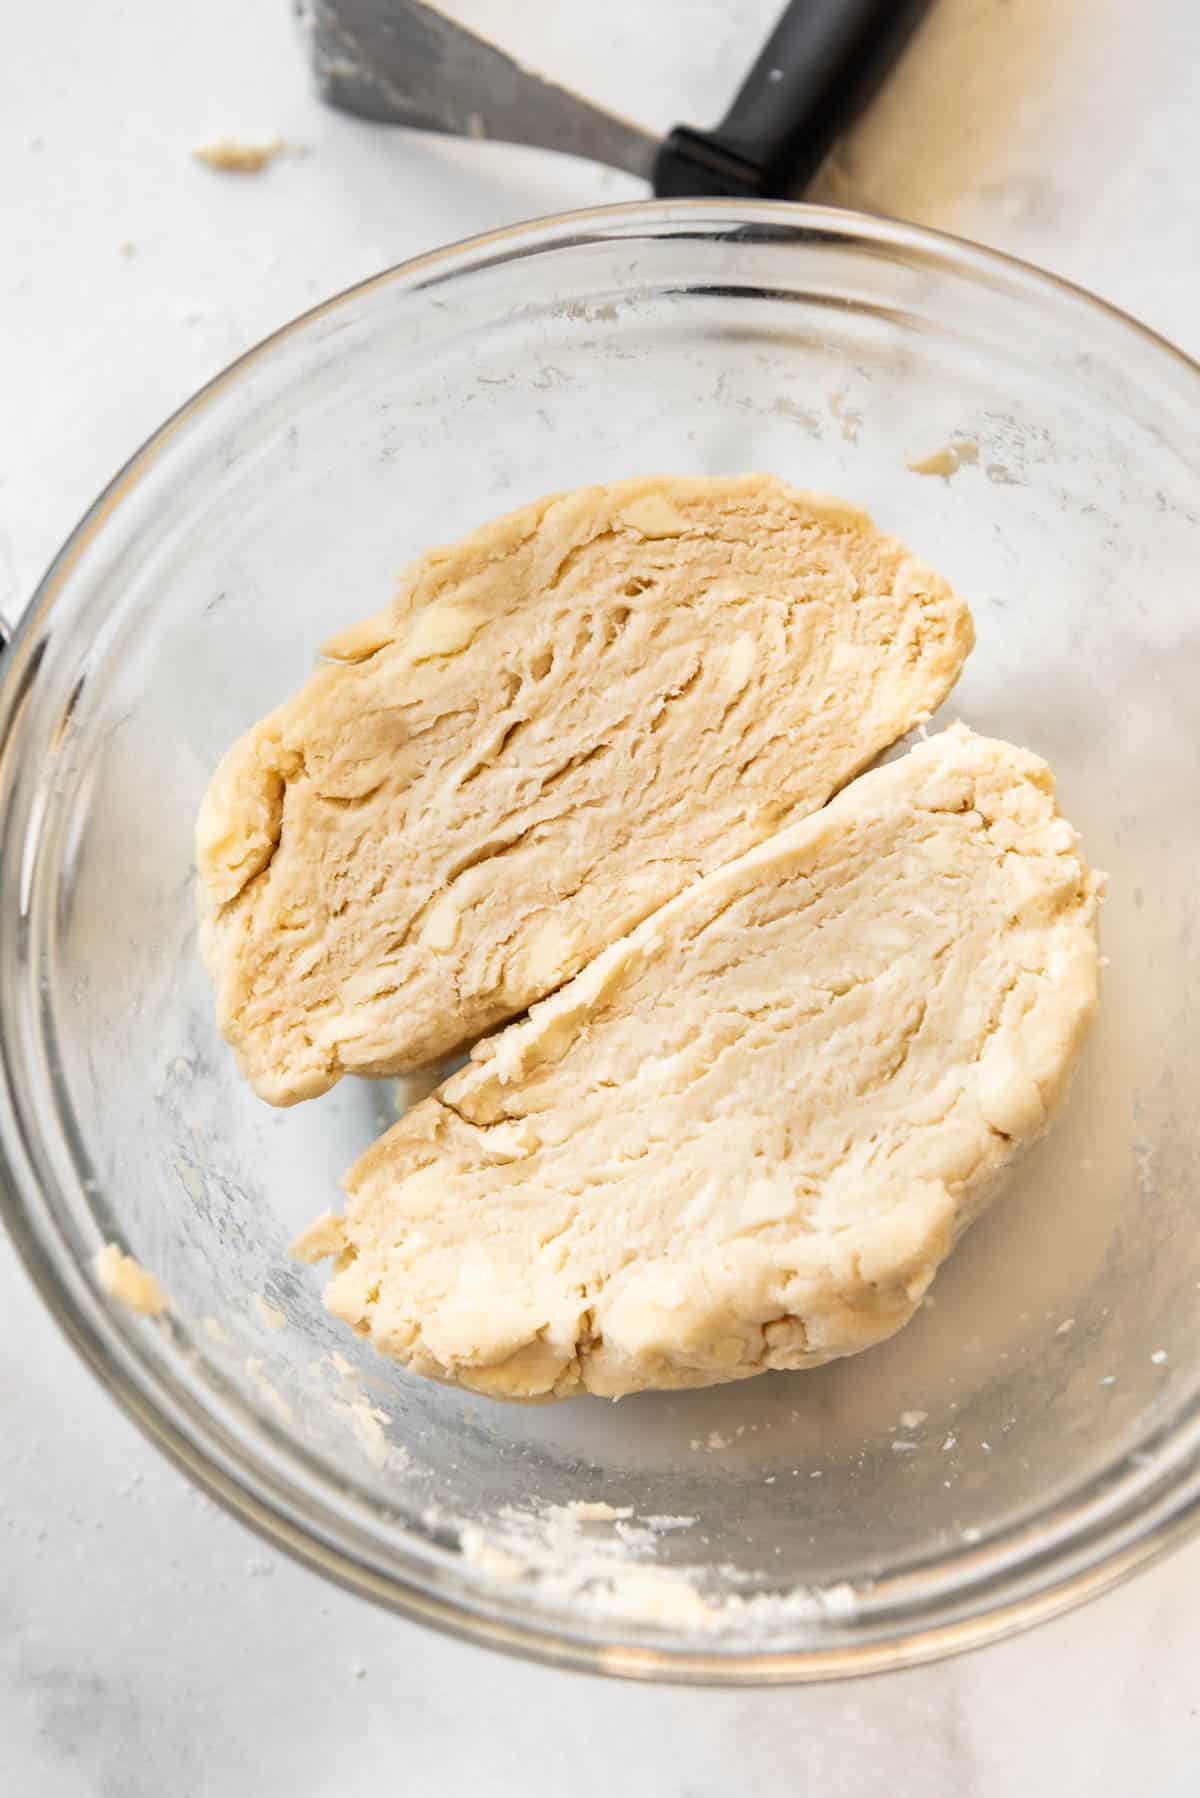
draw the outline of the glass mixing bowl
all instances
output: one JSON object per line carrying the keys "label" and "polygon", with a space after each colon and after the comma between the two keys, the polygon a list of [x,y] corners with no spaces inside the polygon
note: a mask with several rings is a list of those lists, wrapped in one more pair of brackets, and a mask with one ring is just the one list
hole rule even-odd
{"label": "glass mixing bowl", "polygon": [[[990,1639],[1104,1588],[1192,1527],[1200,1489],[1196,1340],[1200,1303],[1197,894],[1200,634],[1200,370],[1097,301],[1000,257],[893,223],[796,206],[715,202],[609,208],[509,230],[414,261],[325,304],[246,356],[174,417],[107,490],[55,562],[3,664],[0,769],[3,1203],[16,1241],[49,1306],[117,1400],[198,1482],[280,1546],[356,1590],[480,1641],[610,1673],[731,1681],[802,1679],[897,1665]],[[348,1081],[319,1102],[277,1113],[253,1098],[218,1038],[195,942],[191,825],[203,788],[226,745],[303,679],[327,634],[382,604],[408,555],[547,490],[643,472],[749,470],[852,496],[949,574],[974,607],[979,644],[948,710],[1048,756],[1093,863],[1110,871],[1103,1008],[1065,1115],[944,1270],[918,1319],[890,1344],[827,1369],[692,1393],[516,1409],[424,1382],[379,1359],[322,1312],[319,1275],[286,1260],[292,1234],[337,1197],[339,1174],[396,1113],[397,1083]],[[92,1257],[113,1240],[155,1272],[172,1301],[166,1318],[143,1320],[105,1296]]]}

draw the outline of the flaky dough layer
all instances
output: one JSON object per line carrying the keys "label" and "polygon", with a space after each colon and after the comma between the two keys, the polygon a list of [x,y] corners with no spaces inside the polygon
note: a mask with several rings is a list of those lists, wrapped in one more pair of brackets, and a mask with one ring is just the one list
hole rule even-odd
{"label": "flaky dough layer", "polygon": [[338,1257],[326,1304],[379,1349],[425,1374],[512,1399],[695,1386],[823,1362],[876,1344],[909,1319],[956,1236],[979,1212],[1016,1149],[1044,1130],[1097,1004],[1097,887],[1055,802],[1052,774],[1036,756],[956,726],[857,782],[822,811],[697,883],[606,951],[563,990],[477,1049],[472,1063],[404,1117],[350,1171],[345,1219],[326,1213],[295,1246],[300,1258]]}
{"label": "flaky dough layer", "polygon": [[969,612],[943,580],[853,506],[754,477],[638,480],[544,499],[410,565],[395,606],[328,644],[329,665],[229,751],[205,797],[198,829],[203,953],[216,984],[219,1022],[257,1092],[283,1105],[323,1092],[344,1073],[401,1073],[451,1051],[526,1008],[693,881],[819,806],[946,696],[973,641]]}

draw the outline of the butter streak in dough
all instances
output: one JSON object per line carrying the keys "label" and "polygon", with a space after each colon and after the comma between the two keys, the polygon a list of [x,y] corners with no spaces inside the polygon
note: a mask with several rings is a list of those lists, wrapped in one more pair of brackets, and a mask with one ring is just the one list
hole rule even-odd
{"label": "butter streak in dough", "polygon": [[826,808],[688,889],[518,1023],[476,1049],[474,1061],[404,1117],[350,1171],[345,1219],[326,1213],[295,1246],[302,1260],[336,1255],[329,1310],[416,1371],[509,1399],[694,1386],[816,1364],[872,1346],[907,1322],[958,1234],[981,1210],[1015,1148],[1043,1132],[1097,1003],[1097,887],[1055,802],[1052,774],[1036,756],[955,727],[853,784]]}
{"label": "butter streak in dough", "polygon": [[944,581],[854,507],[760,477],[637,480],[545,499],[417,560],[404,575],[395,608],[342,634],[303,691],[256,727],[225,758],[204,801],[198,829],[203,954],[216,983],[219,1023],[260,1096],[282,1105],[322,1093],[344,1073],[400,1074],[451,1051],[523,1010],[690,883],[821,804],[946,696],[973,641],[969,612]]}

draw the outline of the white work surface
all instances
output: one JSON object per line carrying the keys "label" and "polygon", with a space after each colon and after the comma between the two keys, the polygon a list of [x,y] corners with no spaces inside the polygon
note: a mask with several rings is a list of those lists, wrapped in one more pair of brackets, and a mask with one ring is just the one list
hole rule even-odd
{"label": "white work surface", "polygon": [[[895,1788],[925,1798],[993,1798],[1061,1792],[1191,1798],[1200,1783],[1200,1544],[1083,1611],[995,1649],[913,1672],[816,1689],[729,1692],[640,1687],[545,1671],[442,1638],[344,1595],[270,1551],[183,1482],[105,1398],[49,1322],[6,1242],[0,1255],[0,1785],[4,1798],[242,1798],[472,1791],[516,1798],[721,1798],[777,1785],[827,1798],[863,1798]],[[285,0],[126,0],[113,4],[10,4],[0,65],[0,612],[15,616],[57,544],[111,473],[171,409],[238,352],[312,302],[411,254],[489,227],[578,205],[640,197],[632,179],[544,154],[412,137],[332,114],[315,101]],[[1186,0],[945,0],[838,164],[835,197],[976,237],[1074,277],[1200,353],[1200,8]],[[604,0],[604,43],[582,5],[477,0],[458,10],[551,72],[653,126],[713,120],[777,6],[768,0]],[[299,148],[257,176],[217,175],[191,160],[191,147],[226,134],[256,140],[277,133]]]}

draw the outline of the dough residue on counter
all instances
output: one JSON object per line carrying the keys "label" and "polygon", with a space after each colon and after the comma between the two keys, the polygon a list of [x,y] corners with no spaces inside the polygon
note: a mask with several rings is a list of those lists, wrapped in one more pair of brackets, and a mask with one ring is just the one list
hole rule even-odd
{"label": "dough residue on counter", "polygon": [[224,137],[194,148],[192,154],[196,160],[217,171],[245,174],[261,172],[276,158],[286,153],[289,147],[281,137],[275,136],[260,143],[251,143]]}

